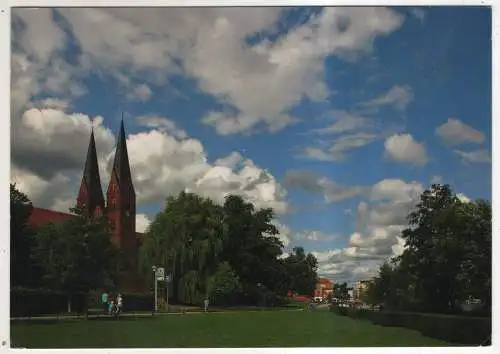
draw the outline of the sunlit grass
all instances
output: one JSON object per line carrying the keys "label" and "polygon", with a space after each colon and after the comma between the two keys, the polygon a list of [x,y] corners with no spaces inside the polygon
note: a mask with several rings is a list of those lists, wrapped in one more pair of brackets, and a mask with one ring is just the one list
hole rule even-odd
{"label": "sunlit grass", "polygon": [[448,343],[424,337],[420,333],[402,328],[393,328],[377,326],[365,321],[359,321],[333,314],[326,311],[310,312],[272,312],[255,312],[221,313],[173,315],[137,318],[73,320],[13,323],[11,327],[11,346],[33,348],[100,348],[133,347],[299,347],[372,346],[442,346]]}

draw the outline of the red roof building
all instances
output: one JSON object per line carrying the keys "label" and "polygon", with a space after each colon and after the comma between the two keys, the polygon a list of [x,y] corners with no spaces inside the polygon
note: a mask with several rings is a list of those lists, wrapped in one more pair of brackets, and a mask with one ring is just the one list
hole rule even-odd
{"label": "red roof building", "polygon": [[31,214],[28,221],[30,225],[35,226],[40,226],[46,223],[51,222],[58,222],[65,221],[69,219],[73,216],[72,214],[59,212],[41,208],[33,207]]}
{"label": "red roof building", "polygon": [[324,278],[319,278],[317,284],[316,289],[314,293],[314,297],[316,298],[320,298],[325,299],[333,292],[334,283],[328,279]]}

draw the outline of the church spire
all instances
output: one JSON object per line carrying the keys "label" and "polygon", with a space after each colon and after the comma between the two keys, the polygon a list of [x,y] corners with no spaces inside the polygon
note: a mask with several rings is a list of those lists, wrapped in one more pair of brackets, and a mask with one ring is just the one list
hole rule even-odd
{"label": "church spire", "polygon": [[113,170],[118,180],[118,183],[122,185],[127,184],[132,185],[132,180],[130,167],[128,154],[126,142],[126,137],[123,119],[123,114],[122,117],[118,138],[113,166]]}
{"label": "church spire", "polygon": [[101,211],[104,207],[104,198],[100,178],[95,140],[93,128],[92,128],[83,175],[78,200],[78,204],[80,204],[89,215],[93,215],[93,214],[98,206]]}

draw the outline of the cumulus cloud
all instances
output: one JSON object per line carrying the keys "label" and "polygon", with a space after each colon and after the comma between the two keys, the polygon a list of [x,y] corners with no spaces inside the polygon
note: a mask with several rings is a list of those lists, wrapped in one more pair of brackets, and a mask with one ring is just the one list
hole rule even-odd
{"label": "cumulus cloud", "polygon": [[484,142],[485,138],[483,133],[473,128],[457,119],[453,118],[449,118],[447,122],[436,128],[436,134],[448,144],[453,145],[457,145],[467,143],[473,143],[480,144]]}
{"label": "cumulus cloud", "polygon": [[152,114],[143,115],[136,118],[136,120],[141,126],[158,130],[172,135],[179,139],[184,139],[188,137],[187,133],[183,130],[177,127],[176,123],[172,120],[167,118]]}
{"label": "cumulus cloud", "polygon": [[402,163],[407,163],[417,165],[424,165],[427,163],[428,159],[425,145],[414,140],[411,134],[396,134],[386,139],[384,144],[386,156],[392,160]]}
{"label": "cumulus cloud", "polygon": [[[272,207],[279,213],[285,213],[287,209],[286,192],[270,173],[255,165],[252,161],[234,153],[213,163],[208,161],[204,148],[200,141],[180,133],[178,128],[167,120],[152,116],[145,116],[152,119],[141,119],[143,123],[161,127],[128,136],[127,143],[138,204],[147,204],[160,202],[168,195],[175,195],[187,189],[221,202],[228,193],[239,194],[259,207]],[[70,178],[72,183],[68,188],[74,200],[83,167],[92,123],[89,116],[77,113],[69,114],[53,109],[38,110],[30,108],[13,127],[12,136],[12,162],[22,173],[14,173],[12,178],[21,182],[20,186],[27,186],[30,196],[37,205],[47,207],[54,207],[60,196],[58,186],[63,178],[68,185]],[[94,122],[94,130],[101,168],[101,177],[103,185],[107,185],[109,177],[109,167],[114,155],[114,137],[110,130],[102,126],[102,117],[95,117]]]}
{"label": "cumulus cloud", "polygon": [[471,151],[467,151],[459,150],[457,149],[452,151],[459,156],[464,163],[469,164],[475,164],[473,163],[482,164],[487,164],[491,163],[491,158],[490,154],[487,150],[483,149],[479,149]]}
{"label": "cumulus cloud", "polygon": [[[164,82],[170,74],[182,74],[196,78],[201,90],[219,100],[226,109],[216,112],[208,112],[202,121],[214,127],[219,134],[236,134],[262,127],[274,132],[296,122],[288,111],[305,96],[315,100],[324,100],[329,94],[323,79],[323,61],[326,56],[370,51],[374,37],[389,34],[400,27],[404,19],[398,12],[382,7],[368,8],[333,7],[324,9],[318,14],[309,14],[307,20],[284,30],[277,42],[271,42],[264,36],[250,45],[247,38],[258,33],[278,33],[276,29],[284,27],[279,23],[283,10],[279,8],[170,9],[137,9],[133,11],[126,9],[58,9],[59,13],[67,20],[74,36],[82,51],[81,62],[87,67],[117,72],[135,78],[141,73],[148,73],[147,79],[152,82]],[[231,60],[221,60],[222,55]]]}
{"label": "cumulus cloud", "polygon": [[328,142],[324,141],[320,141],[320,145],[328,145],[326,148],[309,146],[302,149],[301,150],[297,157],[323,161],[344,161],[347,157],[349,151],[361,148],[375,141],[380,136],[374,133],[357,132],[357,133],[342,135]]}
{"label": "cumulus cloud", "polygon": [[326,127],[313,130],[314,133],[323,134],[336,134],[343,133],[362,128],[371,127],[373,123],[371,119],[362,116],[345,110],[332,110],[326,115],[330,118],[334,120],[334,123]]}
{"label": "cumulus cloud", "polygon": [[365,192],[366,189],[362,186],[344,186],[336,182],[325,177],[319,176],[310,171],[304,170],[290,170],[285,173],[283,180],[286,187],[299,189],[307,192],[323,194],[325,201],[329,203],[333,203],[352,198]]}
{"label": "cumulus cloud", "polygon": [[315,242],[320,241],[320,242],[331,241],[335,240],[339,238],[339,235],[335,234],[326,233],[321,231],[315,230],[301,230],[303,231],[297,232],[294,234],[293,238],[298,241],[311,241]]}
{"label": "cumulus cloud", "polygon": [[140,214],[136,214],[136,232],[143,233],[145,232],[151,223],[151,221],[149,217],[147,215],[139,213]]}
{"label": "cumulus cloud", "polygon": [[362,201],[357,205],[355,221],[355,232],[349,236],[348,246],[315,253],[319,261],[319,271],[320,275],[329,277],[338,282],[347,281],[353,281],[370,278],[376,274],[380,262],[392,256],[402,254],[404,243],[400,236],[401,232],[407,225],[406,216],[416,204],[424,188],[422,184],[415,182],[408,182],[398,179],[384,179],[373,185],[367,195],[369,201]]}
{"label": "cumulus cloud", "polygon": [[152,97],[153,93],[147,84],[140,84],[136,86],[127,94],[127,98],[131,100],[141,101],[143,102],[147,101]]}
{"label": "cumulus cloud", "polygon": [[405,110],[408,105],[410,104],[413,99],[413,92],[410,86],[406,85],[404,86],[394,85],[389,91],[371,100],[362,103],[362,106],[368,107],[372,107],[391,106],[395,109],[401,111]]}

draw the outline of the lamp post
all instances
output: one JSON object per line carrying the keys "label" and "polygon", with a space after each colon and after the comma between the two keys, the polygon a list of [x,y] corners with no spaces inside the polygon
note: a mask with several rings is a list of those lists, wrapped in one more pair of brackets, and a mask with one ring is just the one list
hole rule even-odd
{"label": "lamp post", "polygon": [[154,279],[154,296],[155,300],[154,301],[154,309],[156,313],[158,308],[157,303],[157,278],[156,271],[157,273],[157,268],[156,266],[152,266],[152,268]]}
{"label": "lamp post", "polygon": [[262,311],[262,285],[259,281],[259,283],[257,283],[258,292],[259,296],[259,307]]}

